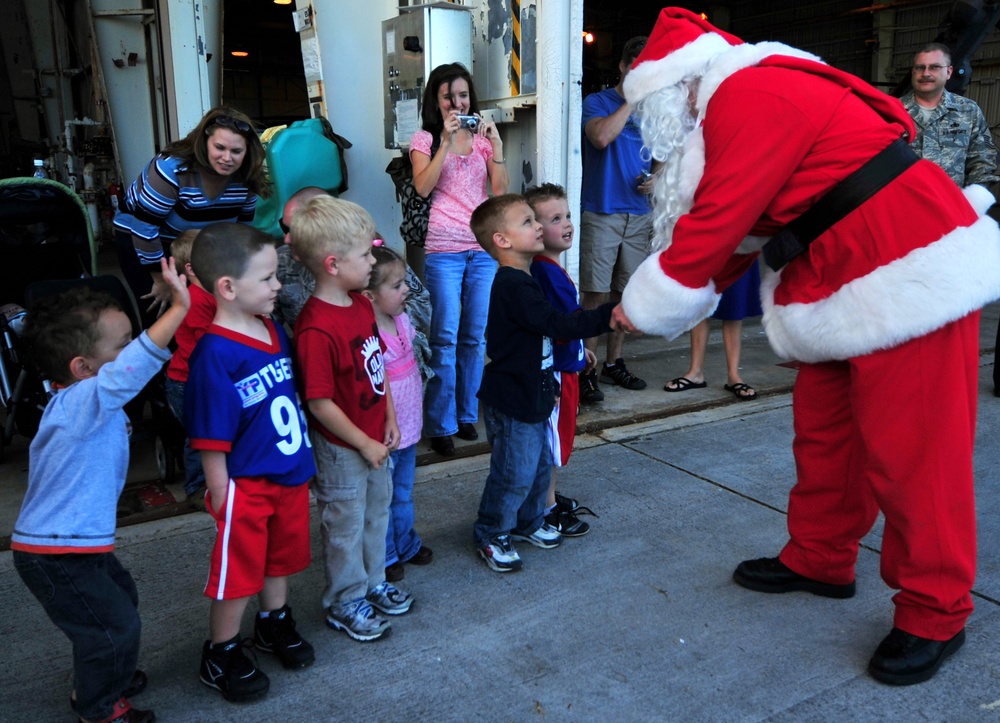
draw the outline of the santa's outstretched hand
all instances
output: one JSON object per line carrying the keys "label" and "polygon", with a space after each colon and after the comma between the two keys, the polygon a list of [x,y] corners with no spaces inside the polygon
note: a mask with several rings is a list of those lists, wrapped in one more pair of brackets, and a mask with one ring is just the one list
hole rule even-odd
{"label": "santa's outstretched hand", "polygon": [[641,336],[641,333],[630,320],[625,313],[621,304],[619,304],[613,309],[610,324],[612,330],[621,330],[627,333],[634,333]]}

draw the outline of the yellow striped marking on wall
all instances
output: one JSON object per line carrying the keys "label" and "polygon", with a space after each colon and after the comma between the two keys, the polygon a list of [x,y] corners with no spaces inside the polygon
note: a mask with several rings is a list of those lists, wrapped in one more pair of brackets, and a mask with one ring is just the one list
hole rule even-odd
{"label": "yellow striped marking on wall", "polygon": [[514,97],[520,94],[520,79],[521,75],[520,56],[521,33],[520,12],[520,0],[512,0],[512,38],[511,61],[511,75],[510,79],[511,87],[511,93]]}

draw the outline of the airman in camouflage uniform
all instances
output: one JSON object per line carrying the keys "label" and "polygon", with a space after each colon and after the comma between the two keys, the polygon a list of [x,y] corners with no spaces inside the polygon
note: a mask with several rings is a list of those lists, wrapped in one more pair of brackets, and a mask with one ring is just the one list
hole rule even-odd
{"label": "airman in camouflage uniform", "polygon": [[996,174],[997,152],[984,114],[974,101],[948,92],[944,87],[952,72],[951,61],[947,47],[933,42],[916,53],[912,70],[913,89],[900,99],[915,123],[918,133],[911,146],[916,153],[939,166],[962,188],[976,183],[986,186],[1000,179]]}

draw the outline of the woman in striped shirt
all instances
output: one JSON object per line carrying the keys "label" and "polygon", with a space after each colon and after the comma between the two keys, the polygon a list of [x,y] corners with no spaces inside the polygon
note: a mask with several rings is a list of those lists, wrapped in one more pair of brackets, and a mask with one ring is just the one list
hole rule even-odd
{"label": "woman in striped shirt", "polygon": [[166,307],[171,294],[159,270],[159,258],[169,254],[169,243],[184,231],[203,227],[216,222],[252,222],[257,197],[270,195],[264,168],[264,150],[249,118],[233,108],[216,107],[209,111],[186,137],[169,145],[151,161],[127,190],[124,204],[115,217],[118,254],[122,270],[136,298],[152,300],[147,308],[142,310],[143,326],[147,327]]}

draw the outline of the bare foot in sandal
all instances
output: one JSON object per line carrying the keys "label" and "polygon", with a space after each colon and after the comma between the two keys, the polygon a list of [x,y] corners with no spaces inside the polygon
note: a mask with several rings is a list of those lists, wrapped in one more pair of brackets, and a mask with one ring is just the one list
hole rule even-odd
{"label": "bare foot in sandal", "polygon": [[679,392],[691,389],[697,389],[704,388],[708,385],[704,380],[698,381],[694,381],[687,377],[678,377],[666,383],[663,388],[665,392]]}
{"label": "bare foot in sandal", "polygon": [[724,389],[734,394],[737,399],[741,401],[747,401],[757,399],[757,392],[749,385],[743,382],[737,382],[735,383],[724,385]]}

